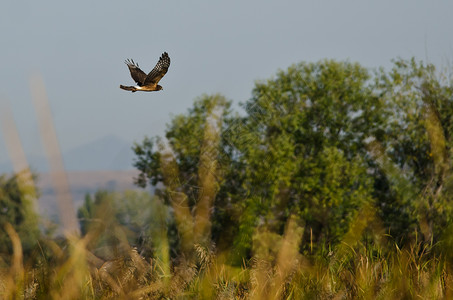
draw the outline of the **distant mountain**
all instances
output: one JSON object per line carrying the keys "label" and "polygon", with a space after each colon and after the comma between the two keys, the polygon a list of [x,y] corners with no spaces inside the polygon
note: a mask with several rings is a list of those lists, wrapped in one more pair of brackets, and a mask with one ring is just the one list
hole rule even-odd
{"label": "distant mountain", "polygon": [[110,135],[78,147],[64,153],[63,154],[65,166],[68,171],[83,171],[106,170],[127,170],[131,169],[134,156],[131,149],[132,145],[117,137]]}
{"label": "distant mountain", "polygon": [[[127,170],[132,169],[134,155],[131,149],[131,144],[115,136],[109,135],[67,151],[62,154],[66,171],[89,171],[104,170],[108,171]],[[32,170],[38,172],[49,172],[49,167],[47,158],[40,156],[28,156],[27,158]],[[4,173],[11,172],[13,168],[10,161],[0,162],[0,173]]]}

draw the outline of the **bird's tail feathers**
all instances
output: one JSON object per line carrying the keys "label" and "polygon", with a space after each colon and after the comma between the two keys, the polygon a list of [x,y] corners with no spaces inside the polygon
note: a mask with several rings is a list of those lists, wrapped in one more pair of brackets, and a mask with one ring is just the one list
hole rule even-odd
{"label": "bird's tail feathers", "polygon": [[135,92],[137,89],[133,86],[126,86],[120,85],[120,88],[124,90]]}

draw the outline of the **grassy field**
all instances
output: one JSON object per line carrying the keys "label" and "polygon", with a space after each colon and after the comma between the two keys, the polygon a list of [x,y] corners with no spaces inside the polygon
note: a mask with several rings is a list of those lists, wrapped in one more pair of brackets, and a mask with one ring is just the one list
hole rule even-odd
{"label": "grassy field", "polygon": [[[169,260],[166,238],[161,239],[156,255],[147,261],[123,240],[111,260],[104,261],[94,255],[89,245],[103,237],[92,231],[83,238],[69,236],[67,241],[43,240],[40,246],[43,253],[37,253],[37,263],[30,265],[24,263],[20,239],[12,227],[7,224],[5,229],[12,241],[13,253],[12,258],[2,262],[0,292],[3,299],[200,299],[429,299],[451,298],[452,278],[451,266],[445,256],[434,254],[436,246],[414,241],[411,247],[400,249],[383,233],[375,233],[383,248],[369,248],[360,240],[361,232],[372,217],[366,208],[355,221],[351,229],[336,249],[326,249],[325,255],[303,255],[299,252],[301,229],[293,219],[288,222],[284,235],[280,236],[258,228],[254,237],[254,256],[240,267],[235,267],[228,263],[228,253],[216,253],[214,245],[209,248],[194,244],[194,258],[179,257]],[[119,237],[122,232],[116,227]]]}

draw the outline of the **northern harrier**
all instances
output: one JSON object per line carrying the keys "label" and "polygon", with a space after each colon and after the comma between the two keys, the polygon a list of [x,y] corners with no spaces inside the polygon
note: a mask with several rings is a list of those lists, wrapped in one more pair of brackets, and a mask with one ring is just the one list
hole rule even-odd
{"label": "northern harrier", "polygon": [[168,53],[164,52],[161,56],[159,60],[156,65],[151,72],[147,75],[139,68],[138,64],[131,59],[126,60],[125,62],[129,69],[132,77],[137,84],[137,86],[126,86],[120,85],[120,88],[125,90],[134,92],[139,91],[158,91],[164,89],[158,83],[167,72],[170,65],[170,59]]}

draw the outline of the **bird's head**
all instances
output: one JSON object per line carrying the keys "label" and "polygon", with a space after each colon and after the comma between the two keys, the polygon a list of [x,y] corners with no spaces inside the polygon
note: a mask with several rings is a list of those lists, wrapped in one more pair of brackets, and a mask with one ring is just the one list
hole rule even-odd
{"label": "bird's head", "polygon": [[163,87],[159,85],[157,85],[157,91],[162,90],[163,90]]}

